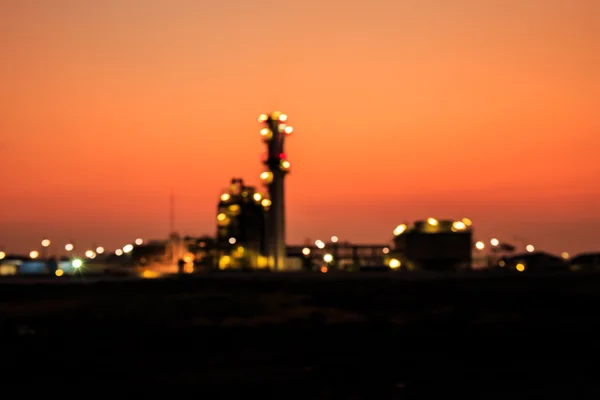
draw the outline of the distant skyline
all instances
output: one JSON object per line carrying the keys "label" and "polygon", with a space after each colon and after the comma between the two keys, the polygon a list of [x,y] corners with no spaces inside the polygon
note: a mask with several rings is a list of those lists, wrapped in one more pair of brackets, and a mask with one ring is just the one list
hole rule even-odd
{"label": "distant skyline", "polygon": [[217,198],[233,176],[258,186],[263,148],[256,119],[260,113],[282,110],[295,130],[286,145],[292,167],[286,186],[288,244],[337,236],[344,241],[378,243],[390,240],[395,225],[428,217],[473,219],[476,239],[487,241],[493,237],[519,244],[516,237],[552,253],[600,250],[600,161],[600,118],[600,2],[593,0],[370,0],[290,0],[283,2],[232,0],[0,0],[0,47],[4,56],[0,66],[0,248],[27,253],[47,237],[62,246],[72,239],[85,249],[95,244],[112,250],[136,239],[164,239],[169,233],[169,191],[176,192],[176,229],[182,234],[214,234]]}

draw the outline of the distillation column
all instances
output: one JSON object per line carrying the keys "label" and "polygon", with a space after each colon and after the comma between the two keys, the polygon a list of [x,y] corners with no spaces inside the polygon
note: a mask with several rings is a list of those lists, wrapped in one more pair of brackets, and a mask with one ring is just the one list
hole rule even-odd
{"label": "distillation column", "polygon": [[284,149],[284,139],[294,131],[292,127],[286,124],[287,116],[279,112],[275,112],[270,115],[263,114],[257,119],[263,126],[260,132],[267,147],[267,155],[264,163],[267,168],[260,176],[263,183],[267,186],[270,202],[267,215],[266,246],[268,265],[274,271],[280,271],[285,269],[285,262],[287,249],[285,238],[285,197],[284,184],[285,176],[289,173],[290,163],[287,159]]}

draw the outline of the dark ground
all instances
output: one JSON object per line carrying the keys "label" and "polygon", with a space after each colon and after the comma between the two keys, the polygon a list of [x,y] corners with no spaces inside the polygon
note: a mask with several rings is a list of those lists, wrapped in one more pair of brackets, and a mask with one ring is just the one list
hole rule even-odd
{"label": "dark ground", "polygon": [[600,398],[598,311],[600,304],[600,275],[527,276],[402,279],[392,273],[369,275],[223,275],[163,280],[94,282],[78,284],[18,284],[0,280],[0,380],[4,385],[29,383],[34,388],[56,388],[56,382],[86,384],[95,392],[115,385],[139,392],[157,391],[161,384],[174,384],[182,394],[213,393],[209,398],[299,398],[310,399],[453,398],[511,399],[519,398]]}

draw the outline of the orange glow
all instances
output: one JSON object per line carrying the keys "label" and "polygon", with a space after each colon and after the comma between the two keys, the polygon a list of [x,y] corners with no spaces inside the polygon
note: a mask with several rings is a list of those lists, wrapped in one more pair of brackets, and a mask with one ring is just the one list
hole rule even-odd
{"label": "orange glow", "polygon": [[[444,219],[471,218],[478,239],[522,237],[542,250],[572,254],[598,247],[597,225],[600,220],[597,150],[600,146],[600,77],[598,0],[502,1],[418,1],[298,0],[280,1],[275,8],[268,0],[237,3],[192,1],[153,1],[151,7],[139,7],[140,2],[76,0],[26,2],[0,1],[0,45],[5,56],[0,63],[0,136],[2,183],[0,230],[11,234],[2,238],[2,251],[26,254],[46,238],[52,241],[47,254],[65,252],[64,245],[72,240],[77,253],[101,243],[109,254],[138,238],[165,239],[170,232],[169,194],[175,194],[174,229],[189,235],[215,234],[216,203],[232,177],[243,177],[248,184],[260,186],[260,154],[266,150],[256,117],[279,110],[287,115],[295,130],[284,151],[294,163],[293,173],[286,177],[287,240],[294,244],[336,233],[350,242],[388,243],[395,225],[434,216]],[[270,21],[279,21],[285,26],[274,35],[272,24],[261,22],[261,10],[268,10]],[[269,59],[269,49],[278,49],[276,63]]]}

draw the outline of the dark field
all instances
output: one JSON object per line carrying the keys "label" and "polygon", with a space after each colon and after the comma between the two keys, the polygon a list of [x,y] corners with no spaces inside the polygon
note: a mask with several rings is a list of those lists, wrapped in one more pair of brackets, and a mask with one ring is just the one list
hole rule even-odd
{"label": "dark field", "polygon": [[0,332],[2,343],[0,382],[57,390],[56,383],[89,385],[86,393],[115,385],[151,394],[167,383],[183,394],[214,393],[208,398],[302,398],[306,399],[463,398],[467,395],[482,399],[549,398],[600,398],[598,311],[600,304],[600,275],[527,276],[492,277],[475,275],[469,277],[405,279],[391,273],[342,275],[212,275],[161,280],[90,282],[25,285],[0,281]]}

